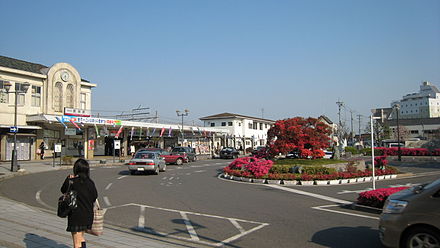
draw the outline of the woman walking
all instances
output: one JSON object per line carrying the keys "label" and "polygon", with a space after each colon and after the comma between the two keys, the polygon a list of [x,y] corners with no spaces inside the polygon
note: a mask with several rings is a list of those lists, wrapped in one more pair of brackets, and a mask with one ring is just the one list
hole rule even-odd
{"label": "woman walking", "polygon": [[65,180],[61,188],[61,192],[65,194],[69,187],[69,181],[73,182],[70,187],[71,190],[75,190],[77,193],[77,208],[72,211],[68,216],[68,222],[66,231],[71,232],[74,246],[74,248],[86,248],[86,241],[84,237],[85,231],[91,229],[94,217],[93,209],[95,200],[97,199],[97,191],[94,183],[90,178],[90,174],[89,163],[84,159],[78,159],[74,164],[73,171],[73,175],[69,175]]}

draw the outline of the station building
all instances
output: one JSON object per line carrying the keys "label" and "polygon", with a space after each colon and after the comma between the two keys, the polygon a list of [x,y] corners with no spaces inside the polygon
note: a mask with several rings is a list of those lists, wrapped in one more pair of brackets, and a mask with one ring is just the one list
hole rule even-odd
{"label": "station building", "polygon": [[[116,152],[116,156],[126,156],[131,146],[138,148],[144,146],[150,146],[165,148],[179,145],[192,147],[200,154],[211,154],[216,141],[227,135],[229,131],[213,127],[182,126],[177,124],[168,124],[128,121],[95,117],[91,115],[92,91],[98,85],[83,78],[73,65],[66,63],[57,63],[51,66],[42,65],[0,55],[0,161],[9,161],[12,157],[14,134],[11,129],[14,125],[14,116],[17,115],[17,160],[34,160],[39,159],[38,153],[40,144],[44,141],[46,157],[53,157],[55,148],[62,150],[54,155],[61,157],[66,156],[82,156],[88,159],[92,159],[96,156],[111,156]],[[19,91],[25,82],[30,84],[28,92],[18,94],[15,101],[15,91]],[[11,89],[7,92],[5,85],[12,85]]]}

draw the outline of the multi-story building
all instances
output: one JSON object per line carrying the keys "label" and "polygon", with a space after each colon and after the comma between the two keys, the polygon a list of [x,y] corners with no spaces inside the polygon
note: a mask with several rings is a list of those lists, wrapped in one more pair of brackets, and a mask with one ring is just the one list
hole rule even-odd
{"label": "multi-story building", "polygon": [[200,118],[204,123],[204,127],[214,127],[227,130],[226,139],[222,139],[225,142],[214,144],[218,147],[223,146],[231,146],[237,148],[241,148],[244,150],[247,148],[254,148],[257,146],[265,146],[267,139],[267,132],[275,122],[275,121],[267,119],[248,116],[230,113],[223,113]]}
{"label": "multi-story building", "polygon": [[[396,104],[400,104],[399,118],[403,119],[424,118],[436,118],[440,117],[440,92],[438,88],[434,85],[426,81],[422,83],[422,84],[418,93],[414,93],[405,95],[401,100],[392,102],[391,107],[395,106]],[[397,118],[396,114],[391,113],[391,119],[395,119]]]}

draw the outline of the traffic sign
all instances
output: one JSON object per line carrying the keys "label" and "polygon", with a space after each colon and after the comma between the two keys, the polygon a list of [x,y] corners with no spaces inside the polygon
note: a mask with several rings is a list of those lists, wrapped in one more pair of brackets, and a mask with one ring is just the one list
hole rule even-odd
{"label": "traffic sign", "polygon": [[18,127],[14,126],[11,126],[10,128],[10,132],[13,133],[17,133],[18,131]]}

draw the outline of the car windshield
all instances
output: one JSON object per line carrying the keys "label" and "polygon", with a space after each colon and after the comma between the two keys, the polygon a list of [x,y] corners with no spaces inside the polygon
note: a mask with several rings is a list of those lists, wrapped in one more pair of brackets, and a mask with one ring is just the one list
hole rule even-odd
{"label": "car windshield", "polygon": [[172,152],[185,152],[185,149],[183,148],[173,148]]}
{"label": "car windshield", "polygon": [[234,148],[226,147],[228,148],[223,148],[224,151],[232,151],[233,149]]}
{"label": "car windshield", "polygon": [[438,188],[440,185],[440,179],[437,180],[432,182],[424,186],[423,189],[425,189]]}
{"label": "car windshield", "polygon": [[140,152],[135,155],[135,159],[151,159],[155,157],[154,154],[155,153],[144,152]]}

